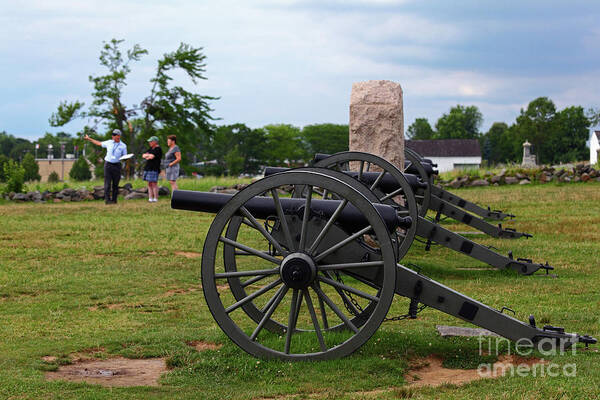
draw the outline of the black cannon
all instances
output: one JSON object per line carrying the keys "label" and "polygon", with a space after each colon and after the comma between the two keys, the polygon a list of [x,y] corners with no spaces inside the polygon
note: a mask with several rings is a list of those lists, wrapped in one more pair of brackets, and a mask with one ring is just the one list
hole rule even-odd
{"label": "black cannon", "polygon": [[[490,248],[479,244],[440,226],[436,221],[431,221],[419,215],[417,203],[418,194],[414,194],[428,185],[414,175],[403,173],[388,162],[380,157],[371,154],[358,152],[343,152],[325,159],[320,162],[331,167],[343,166],[340,171],[336,171],[336,178],[343,179],[344,175],[358,183],[355,187],[373,203],[384,203],[394,206],[402,216],[409,215],[416,223],[412,230],[405,234],[411,235],[410,244],[415,235],[426,241],[427,251],[433,242],[486,263],[498,269],[512,269],[524,275],[529,275],[541,269],[548,271],[554,268],[547,263],[534,263],[531,259],[521,258],[514,259],[511,252],[508,256],[499,254]],[[462,220],[477,225],[481,220],[473,217],[468,213],[462,211]],[[265,171],[266,176],[286,171],[286,168],[279,168],[267,167]],[[367,163],[379,170],[378,172],[366,171]],[[358,163],[354,172],[347,169],[351,163]],[[294,192],[293,197],[305,197],[305,192]],[[403,242],[401,254],[404,255],[409,246]],[[311,170],[305,168],[300,170]]]}
{"label": "black cannon", "polygon": [[420,154],[413,150],[406,148],[405,155],[410,169],[414,165],[420,164],[423,168],[415,168],[411,170],[417,172],[411,172],[420,176],[425,181],[431,184],[431,193],[440,199],[479,216],[485,218],[501,221],[507,219],[515,218],[515,215],[504,212],[500,210],[494,210],[489,206],[485,208],[449,192],[438,186],[433,184],[433,175],[439,173],[434,169],[437,165],[433,164],[431,160],[423,158]]}
{"label": "black cannon", "polygon": [[[409,149],[405,149],[405,164],[402,170],[405,174],[409,174],[418,176],[422,182],[426,183],[430,186],[419,194],[420,215],[424,217],[428,210],[435,211],[455,219],[460,218],[460,214],[467,212],[483,218],[500,221],[507,219],[511,219],[516,216],[499,210],[494,210],[489,206],[485,208],[449,192],[433,183],[433,177],[439,173],[435,168],[437,164],[432,163],[431,160],[423,158],[415,152]],[[486,233],[496,237],[509,238],[517,238],[522,236],[529,237],[530,235],[508,230],[500,234],[496,233],[498,227],[488,224],[491,227],[482,229],[477,227]],[[313,163],[314,166],[324,166],[331,167],[331,165],[324,164],[324,160],[332,156],[331,154],[318,153],[314,156]],[[337,161],[341,167],[343,164],[343,155],[350,155],[355,152],[342,152],[337,154]],[[503,228],[499,225],[501,232]],[[449,213],[454,211],[454,215]]]}
{"label": "black cannon", "polygon": [[[486,210],[455,195],[433,184],[433,176],[436,172],[429,163],[423,162],[409,150],[405,150],[407,159],[403,173],[409,181],[417,198],[419,210],[419,215],[425,217],[429,210],[437,212],[434,219],[437,223],[443,215],[477,229],[490,236],[497,238],[513,239],[523,237],[530,238],[532,235],[509,228],[504,228],[502,224],[494,225],[477,216],[483,214],[488,218],[495,218],[501,215],[503,219],[511,215],[496,211]],[[313,166],[333,169],[344,170],[361,175],[361,180],[367,180],[376,175],[368,169],[381,169],[382,159],[375,155],[359,152],[341,152],[333,155],[321,154],[316,154],[313,161]],[[381,181],[388,181],[387,186],[379,189],[392,191],[399,186],[389,175]],[[382,185],[385,182],[377,182]]]}
{"label": "black cannon", "polygon": [[[201,273],[203,291],[208,306],[215,320],[228,337],[248,353],[261,357],[294,360],[321,360],[337,358],[352,353],[371,337],[385,318],[395,293],[411,299],[408,316],[413,317],[425,306],[432,307],[514,340],[526,341],[536,347],[558,346],[563,349],[578,343],[595,343],[597,339],[572,333],[550,326],[537,328],[533,319],[524,323],[449,288],[399,264],[402,255],[399,249],[412,239],[406,234],[416,225],[411,216],[400,214],[396,206],[371,202],[355,179],[326,169],[321,172],[292,170],[267,177],[252,184],[235,195],[218,195],[199,192],[173,191],[172,208],[217,213],[207,233],[203,249]],[[288,198],[290,189],[306,193],[305,198]],[[319,200],[313,193],[329,193]]]}

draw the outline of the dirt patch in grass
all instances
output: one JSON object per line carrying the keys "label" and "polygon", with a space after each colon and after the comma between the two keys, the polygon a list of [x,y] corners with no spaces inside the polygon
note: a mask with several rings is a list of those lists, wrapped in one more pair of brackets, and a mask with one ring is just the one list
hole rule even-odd
{"label": "dirt patch in grass", "polygon": [[203,255],[201,253],[193,252],[176,251],[174,254],[180,256],[187,258],[199,258]]}
{"label": "dirt patch in grass", "polygon": [[197,351],[216,350],[220,349],[222,346],[222,344],[218,344],[210,342],[202,341],[189,341],[191,342],[187,342],[187,345],[194,347]]}
{"label": "dirt patch in grass", "polygon": [[59,367],[57,371],[45,372],[46,379],[51,380],[63,380],[77,382],[85,382],[110,387],[147,386],[158,386],[158,380],[163,373],[168,372],[164,358],[142,359],[128,359],[119,357],[106,360],[95,360],[79,361],[72,364]]}
{"label": "dirt patch in grass", "polygon": [[492,368],[486,368],[481,370],[475,369],[451,369],[443,367],[443,359],[435,355],[432,355],[426,358],[418,359],[412,361],[410,370],[404,377],[411,387],[431,386],[436,387],[445,384],[462,385],[479,379],[490,378],[497,378],[503,376],[513,368],[525,364],[531,367],[536,364],[544,364],[548,362],[535,358],[526,358],[510,355],[500,356],[498,361],[494,363]]}

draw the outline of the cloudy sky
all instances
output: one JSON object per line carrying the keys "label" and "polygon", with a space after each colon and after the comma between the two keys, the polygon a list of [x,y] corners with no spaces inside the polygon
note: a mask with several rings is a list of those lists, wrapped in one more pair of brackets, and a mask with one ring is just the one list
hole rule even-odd
{"label": "cloudy sky", "polygon": [[[129,104],[138,103],[149,92],[149,81],[158,58],[164,53],[175,50],[181,42],[203,47],[207,60],[207,79],[195,87],[198,93],[221,97],[211,105],[223,124],[242,122],[254,128],[270,123],[290,123],[300,126],[322,122],[347,123],[352,82],[376,79],[394,80],[403,86],[406,127],[418,117],[427,117],[432,124],[455,104],[478,105],[484,116],[484,131],[495,121],[513,122],[522,107],[538,96],[549,96],[559,108],[572,105],[600,107],[600,1],[545,1],[349,0],[226,0],[212,1],[190,0],[15,1],[2,0],[0,19],[0,130],[32,140],[50,130],[47,119],[61,100],[82,100],[90,104],[88,75],[103,73],[97,59],[103,41],[122,37],[127,47],[139,42],[150,53],[134,66],[125,95]],[[63,129],[74,134],[82,125],[74,122]]]}

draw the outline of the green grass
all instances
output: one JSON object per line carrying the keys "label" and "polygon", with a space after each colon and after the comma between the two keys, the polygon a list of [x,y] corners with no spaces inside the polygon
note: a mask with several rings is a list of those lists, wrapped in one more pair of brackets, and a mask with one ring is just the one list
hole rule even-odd
{"label": "green grass", "polygon": [[[322,399],[357,398],[515,399],[530,398],[559,399],[575,398],[588,399],[600,397],[599,347],[549,359],[559,364],[577,363],[577,377],[511,377],[478,381],[465,386],[415,389],[401,388],[410,358],[439,354],[449,367],[472,367],[480,363],[477,340],[464,338],[441,339],[434,328],[438,324],[469,326],[462,321],[428,308],[417,319],[383,324],[376,335],[354,355],[335,361],[304,363],[256,360],[231,343],[212,319],[199,288],[200,258],[189,259],[174,252],[201,252],[204,238],[213,215],[171,210],[167,199],[155,204],[133,200],[111,207],[99,202],[44,204],[0,203],[0,398],[110,399],[115,398],[175,398],[242,399],[278,397]],[[548,261],[557,268],[557,280],[540,276],[522,277],[510,272],[466,270],[457,268],[482,267],[480,262],[438,247],[426,253],[422,244],[415,244],[404,261],[419,264],[424,274],[493,307],[510,306],[522,321],[532,314],[542,323],[564,326],[569,331],[600,336],[600,183],[582,184],[482,188],[458,190],[458,194],[470,200],[512,212],[518,219],[504,225],[535,234],[533,239],[508,241],[473,236],[481,243],[539,261]],[[47,382],[43,373],[69,361],[68,354],[94,348],[97,357],[166,357],[172,370],[162,378],[160,387],[107,388],[81,383]],[[222,184],[222,180],[205,180],[181,180],[180,188],[199,190]],[[224,345],[218,350],[198,352],[185,343],[201,339]],[[389,316],[406,313],[408,300],[396,297]],[[446,222],[444,226],[464,232],[466,227]],[[42,356],[58,356],[57,362],[43,362]]]}

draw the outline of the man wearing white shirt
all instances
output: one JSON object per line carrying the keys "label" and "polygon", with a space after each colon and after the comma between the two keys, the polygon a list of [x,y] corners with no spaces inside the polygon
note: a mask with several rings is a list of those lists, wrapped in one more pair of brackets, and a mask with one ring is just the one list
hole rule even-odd
{"label": "man wearing white shirt", "polygon": [[90,137],[86,134],[83,139],[87,140],[96,145],[107,149],[104,167],[104,182],[105,204],[116,204],[117,200],[119,185],[121,174],[121,165],[120,158],[128,153],[126,144],[121,141],[121,132],[119,129],[115,129],[112,133],[112,139],[101,142]]}

